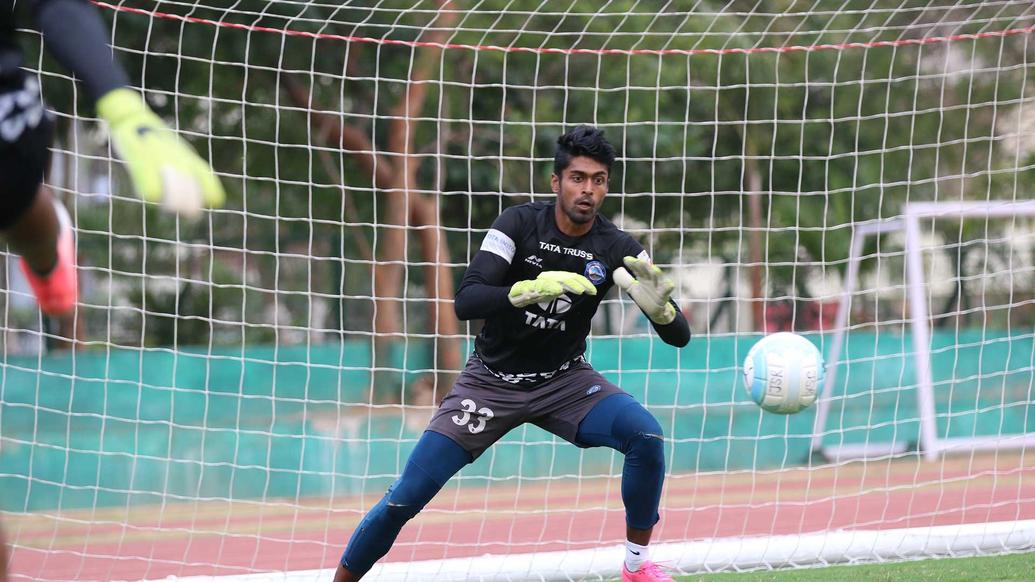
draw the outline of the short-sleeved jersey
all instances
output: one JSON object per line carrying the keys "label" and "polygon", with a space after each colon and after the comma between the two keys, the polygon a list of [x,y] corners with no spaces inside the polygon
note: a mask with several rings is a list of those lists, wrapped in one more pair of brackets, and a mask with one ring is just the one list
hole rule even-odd
{"label": "short-sleeved jersey", "polygon": [[[508,287],[519,281],[535,279],[543,271],[567,271],[583,275],[598,288],[596,296],[567,294],[551,301],[520,308],[509,307],[488,317],[476,341],[476,351],[487,367],[513,378],[530,377],[556,370],[584,353],[592,319],[601,301],[614,284],[612,274],[626,256],[646,258],[647,254],[639,243],[599,213],[590,231],[581,237],[568,237],[556,227],[554,203],[533,202],[508,208],[496,220],[482,242],[479,253],[490,253],[496,261],[504,261],[507,265],[502,280],[484,282],[493,285]],[[469,267],[460,288],[480,277]]]}

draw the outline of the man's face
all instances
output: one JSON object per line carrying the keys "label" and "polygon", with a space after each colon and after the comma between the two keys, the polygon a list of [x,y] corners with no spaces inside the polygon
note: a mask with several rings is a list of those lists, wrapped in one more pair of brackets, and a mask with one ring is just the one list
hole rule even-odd
{"label": "man's face", "polygon": [[558,204],[563,213],[575,224],[585,224],[593,221],[608,190],[609,173],[606,165],[586,156],[573,157],[567,168],[562,171],[560,176],[552,175],[552,189],[558,196]]}

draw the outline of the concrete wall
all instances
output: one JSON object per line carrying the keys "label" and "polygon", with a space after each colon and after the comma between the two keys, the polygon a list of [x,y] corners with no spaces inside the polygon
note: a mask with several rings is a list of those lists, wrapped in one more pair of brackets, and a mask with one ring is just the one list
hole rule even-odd
{"label": "concrete wall", "polygon": [[[184,351],[117,349],[46,358],[8,358],[0,364],[0,509],[17,511],[115,505],[201,498],[275,498],[381,491],[396,476],[433,408],[368,407],[370,347],[366,342],[306,347],[260,346],[244,350]],[[598,369],[650,407],[667,431],[670,471],[709,471],[786,466],[808,462],[815,408],[787,418],[762,412],[749,401],[741,383],[739,362],[758,336],[697,338],[682,352],[648,338],[594,340],[587,355]],[[978,330],[934,335],[933,355],[940,435],[963,436],[1035,431],[1032,335]],[[910,336],[853,332],[848,336],[825,438],[826,443],[916,442],[918,430]],[[481,477],[617,474],[622,460],[607,450],[582,451],[532,426],[517,429],[461,474],[475,482]],[[427,359],[423,347],[411,343],[406,368],[416,373]]]}

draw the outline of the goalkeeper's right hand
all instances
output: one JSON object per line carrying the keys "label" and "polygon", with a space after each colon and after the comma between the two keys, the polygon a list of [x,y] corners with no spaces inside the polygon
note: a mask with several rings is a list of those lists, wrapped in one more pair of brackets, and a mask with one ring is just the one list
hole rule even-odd
{"label": "goalkeeper's right hand", "polygon": [[509,300],[515,307],[522,308],[531,304],[553,300],[568,292],[578,295],[585,294],[596,295],[596,287],[584,276],[574,273],[563,271],[544,271],[534,280],[525,280],[515,283],[511,288],[508,295]]}
{"label": "goalkeeper's right hand", "polygon": [[200,214],[202,207],[220,207],[224,203],[225,193],[219,181],[208,164],[184,141],[177,136],[147,105],[138,93],[127,88],[119,88],[106,93],[97,102],[98,115],[109,123],[111,141],[115,151],[126,164],[134,189],[143,200],[160,203],[165,207],[187,217],[195,217]]}

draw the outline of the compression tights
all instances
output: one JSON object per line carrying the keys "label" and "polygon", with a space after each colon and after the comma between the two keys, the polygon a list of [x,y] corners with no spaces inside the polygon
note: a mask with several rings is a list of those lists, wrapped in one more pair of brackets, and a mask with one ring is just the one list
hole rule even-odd
{"label": "compression tights", "polygon": [[[353,534],[341,559],[341,564],[352,573],[362,575],[389,551],[404,524],[418,514],[452,476],[472,460],[471,455],[451,439],[438,433],[426,431],[413,450],[399,479],[390,487],[385,495],[366,515]],[[658,520],[658,509],[664,475],[664,459],[660,425],[649,412],[629,395],[623,393],[609,396],[594,406],[580,424],[576,442],[585,447],[606,446],[623,452],[626,456],[623,471],[622,492],[629,527],[649,530]]]}

